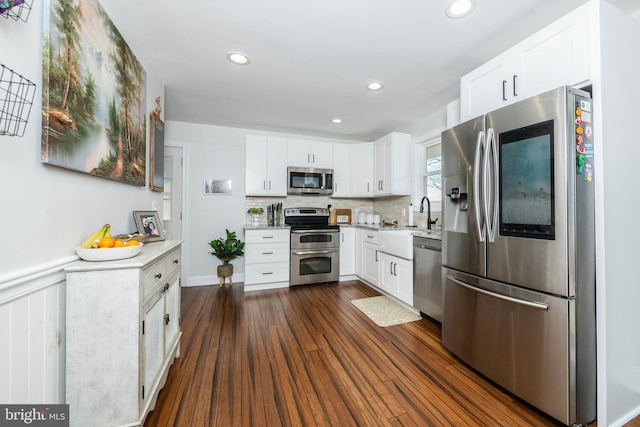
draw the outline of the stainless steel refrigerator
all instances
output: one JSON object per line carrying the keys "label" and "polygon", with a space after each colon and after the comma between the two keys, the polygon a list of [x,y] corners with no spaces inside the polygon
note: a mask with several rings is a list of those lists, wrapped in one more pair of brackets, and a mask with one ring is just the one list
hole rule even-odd
{"label": "stainless steel refrigerator", "polygon": [[444,193],[442,250],[445,293],[442,326],[442,344],[476,370],[506,389],[564,424],[586,424],[596,417],[595,270],[594,190],[593,149],[592,103],[588,92],[562,87],[500,109],[445,131],[442,135]]}

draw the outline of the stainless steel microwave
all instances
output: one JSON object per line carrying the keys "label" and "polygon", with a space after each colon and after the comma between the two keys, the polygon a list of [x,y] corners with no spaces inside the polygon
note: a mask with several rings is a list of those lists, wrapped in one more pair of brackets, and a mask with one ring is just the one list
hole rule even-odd
{"label": "stainless steel microwave", "polygon": [[288,194],[330,195],[333,194],[333,169],[306,168],[304,167],[288,167],[287,171],[288,181]]}

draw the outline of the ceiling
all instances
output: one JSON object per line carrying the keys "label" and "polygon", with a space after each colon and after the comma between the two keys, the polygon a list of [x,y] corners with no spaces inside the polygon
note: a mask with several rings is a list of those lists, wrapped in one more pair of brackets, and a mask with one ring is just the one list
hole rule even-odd
{"label": "ceiling", "polygon": [[[578,6],[587,0],[477,0],[475,11],[464,19],[448,19],[443,12],[449,0],[269,0],[205,0],[186,2],[163,0],[100,0],[102,4],[133,50],[166,85],[164,119],[168,120],[353,140],[371,141],[392,131],[411,132],[413,124],[459,96],[459,77]],[[250,65],[240,66],[226,61],[226,54],[232,51],[245,52],[251,59]],[[610,0],[628,12],[640,9],[640,0]],[[384,82],[383,91],[372,92],[365,89],[366,83],[373,80]],[[344,120],[339,126],[330,122],[336,116]]]}

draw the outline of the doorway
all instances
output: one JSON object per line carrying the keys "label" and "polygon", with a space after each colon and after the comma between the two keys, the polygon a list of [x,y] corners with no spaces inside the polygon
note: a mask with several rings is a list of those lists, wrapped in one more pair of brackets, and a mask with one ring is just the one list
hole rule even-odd
{"label": "doorway", "polygon": [[182,240],[182,221],[183,189],[183,147],[164,146],[165,175],[163,199],[163,223],[167,240]]}

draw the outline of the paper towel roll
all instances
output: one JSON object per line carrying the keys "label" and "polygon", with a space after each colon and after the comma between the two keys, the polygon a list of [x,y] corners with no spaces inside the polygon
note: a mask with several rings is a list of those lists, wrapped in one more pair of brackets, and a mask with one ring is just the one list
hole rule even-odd
{"label": "paper towel roll", "polygon": [[408,216],[408,225],[411,227],[413,227],[414,223],[413,212],[413,208],[412,204],[409,205]]}

